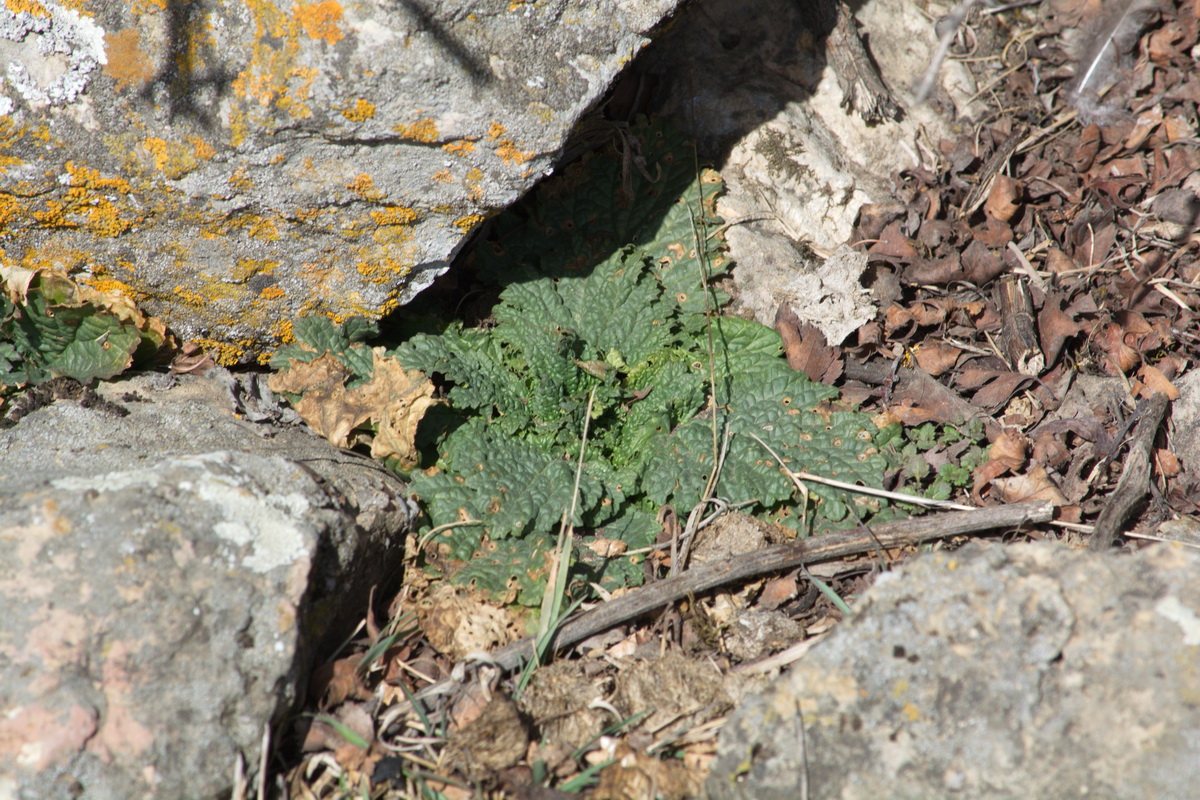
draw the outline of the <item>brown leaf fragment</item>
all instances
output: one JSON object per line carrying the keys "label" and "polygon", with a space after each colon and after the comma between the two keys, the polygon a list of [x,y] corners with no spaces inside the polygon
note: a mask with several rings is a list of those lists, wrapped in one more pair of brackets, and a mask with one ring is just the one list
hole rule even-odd
{"label": "brown leaf fragment", "polygon": [[901,262],[910,262],[918,259],[918,254],[911,241],[901,232],[901,221],[892,221],[881,232],[877,242],[868,249],[870,255],[884,258]]}
{"label": "brown leaf fragment", "polygon": [[993,180],[989,194],[984,206],[985,214],[994,219],[1003,222],[1010,221],[1020,208],[1021,185],[1018,181],[1004,174],[997,174]]}
{"label": "brown leaf fragment", "polygon": [[1078,144],[1074,151],[1074,171],[1081,174],[1087,172],[1092,166],[1101,146],[1100,130],[1097,124],[1093,123],[1087,126],[1080,135]]}
{"label": "brown leaf fragment", "polygon": [[997,250],[1004,249],[1014,238],[1013,231],[1008,223],[994,218],[988,217],[982,226],[977,226],[972,229],[972,236],[975,241],[990,249]]}
{"label": "brown leaf fragment", "polygon": [[931,376],[937,377],[954,367],[963,351],[959,348],[943,343],[930,342],[921,345],[916,351],[916,359],[919,366]]}
{"label": "brown leaf fragment", "polygon": [[1007,478],[996,478],[991,483],[1003,503],[1012,503],[1030,501],[1049,501],[1053,506],[1067,505],[1067,499],[1049,477],[1046,471],[1040,467],[1035,467],[1025,474]]}
{"label": "brown leaf fragment", "polygon": [[758,598],[758,606],[769,611],[773,611],[796,596],[798,592],[798,585],[795,574],[792,574],[768,580],[765,584]]}
{"label": "brown leaf fragment", "polygon": [[1003,260],[994,252],[982,243],[978,241],[972,241],[965,249],[961,255],[962,264],[965,275],[965,279],[977,285],[983,285],[995,279],[1005,269]]}
{"label": "brown leaf fragment", "polygon": [[1083,325],[1075,321],[1061,309],[1062,297],[1057,294],[1046,298],[1037,320],[1039,335],[1047,367],[1055,364],[1066,342],[1083,331]]}
{"label": "brown leaf fragment", "polygon": [[1140,363],[1140,356],[1137,351],[1125,343],[1124,330],[1117,323],[1108,323],[1102,329],[1099,334],[1093,337],[1093,345],[1103,353],[1103,363],[1106,370],[1110,375],[1126,374]]}
{"label": "brown leaf fragment", "polygon": [[1059,437],[1049,433],[1040,433],[1035,440],[1032,449],[1032,461],[1041,466],[1058,471],[1062,471],[1070,461],[1071,453]]}
{"label": "brown leaf fragment", "polygon": [[187,341],[181,346],[180,352],[175,355],[170,364],[170,372],[178,374],[203,374],[217,365],[211,355],[205,352],[197,342]]}
{"label": "brown leaf fragment", "polygon": [[991,380],[972,395],[971,402],[980,407],[994,411],[1004,406],[1013,396],[1016,392],[1028,384],[1033,378],[1016,372],[1007,372],[995,371]]}
{"label": "brown leaf fragment", "polygon": [[901,203],[888,203],[884,204],[865,204],[861,206],[857,223],[857,232],[860,238],[869,240],[878,239],[886,226],[907,213],[907,206]]}
{"label": "brown leaf fragment", "polygon": [[1180,392],[1161,370],[1154,366],[1144,363],[1137,373],[1138,377],[1143,385],[1138,394],[1149,399],[1154,393],[1162,393],[1170,400],[1180,399]]}
{"label": "brown leaf fragment", "polygon": [[921,260],[914,262],[904,271],[903,276],[908,283],[919,285],[944,285],[956,280],[964,279],[963,270],[959,253],[953,253],[935,261]]}
{"label": "brown leaf fragment", "polygon": [[1073,227],[1070,236],[1075,245],[1072,255],[1081,266],[1091,270],[1100,266],[1104,263],[1116,240],[1116,229],[1114,224],[1109,223],[1102,225],[1077,225]]}
{"label": "brown leaf fragment", "polygon": [[1056,275],[1060,275],[1066,272],[1078,270],[1078,264],[1060,249],[1056,247],[1051,247],[1047,252],[1045,260],[1045,267]]}
{"label": "brown leaf fragment", "polygon": [[1138,115],[1134,128],[1124,142],[1124,148],[1130,151],[1137,151],[1163,121],[1163,110],[1160,103]]}
{"label": "brown leaf fragment", "polygon": [[842,373],[843,363],[839,355],[839,348],[829,347],[822,331],[810,323],[802,322],[788,304],[781,303],[776,313],[775,328],[783,340],[788,364],[793,370],[802,371],[811,381],[832,384]]}
{"label": "brown leaf fragment", "polygon": [[375,404],[373,416],[378,421],[378,430],[371,445],[371,456],[377,458],[398,457],[402,468],[410,468],[417,463],[418,455],[415,441],[418,424],[430,407],[439,402],[433,397],[434,385],[419,371],[406,371],[398,360],[383,357],[383,348],[374,348],[375,367],[372,380],[360,387]]}

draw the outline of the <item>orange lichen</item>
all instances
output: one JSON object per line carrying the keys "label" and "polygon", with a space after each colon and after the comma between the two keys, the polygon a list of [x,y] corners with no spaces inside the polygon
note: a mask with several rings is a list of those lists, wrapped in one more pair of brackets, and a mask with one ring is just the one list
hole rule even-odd
{"label": "orange lichen", "polygon": [[226,238],[235,234],[243,234],[266,241],[274,241],[280,238],[280,234],[277,219],[249,212],[241,212],[228,215],[213,215],[201,221],[200,226],[201,237],[211,240]]}
{"label": "orange lichen", "polygon": [[468,197],[473,200],[477,200],[483,197],[483,189],[480,183],[484,176],[482,171],[478,168],[472,168],[465,174],[465,184],[468,189]]}
{"label": "orange lichen", "polygon": [[382,209],[369,212],[371,217],[379,226],[407,226],[417,221],[421,216],[413,209],[401,206],[388,206]]}
{"label": "orange lichen", "polygon": [[361,261],[356,264],[357,271],[372,283],[379,284],[389,284],[410,272],[411,266],[386,257],[371,262]]}
{"label": "orange lichen", "polygon": [[535,157],[537,153],[531,152],[522,152],[517,149],[513,141],[508,139],[503,139],[498,142],[495,151],[497,155],[506,164],[517,166],[521,165]]}
{"label": "orange lichen", "polygon": [[155,137],[150,137],[142,142],[142,147],[154,160],[154,165],[157,170],[171,180],[178,180],[188,173],[200,166],[196,153],[196,145],[173,142]]}
{"label": "orange lichen", "polygon": [[300,82],[296,84],[290,84],[283,95],[276,102],[276,106],[288,112],[293,119],[306,119],[312,117],[312,111],[305,101],[311,97],[311,86],[319,74],[316,68],[301,66],[295,66],[289,72],[289,79],[298,78]]}
{"label": "orange lichen", "polygon": [[66,228],[82,227],[99,236],[115,237],[125,232],[141,219],[140,215],[123,216],[115,201],[119,195],[128,195],[132,189],[125,180],[117,178],[102,178],[99,171],[76,165],[73,161],[68,161],[65,166],[70,182],[63,201],[51,200],[47,202],[45,211],[34,211],[32,215],[43,227]]}
{"label": "orange lichen", "polygon": [[442,170],[435,173],[431,176],[434,181],[446,183],[451,183],[454,181],[452,173],[448,170]]}
{"label": "orange lichen", "polygon": [[475,144],[473,140],[465,139],[461,139],[442,145],[442,149],[451,154],[460,156],[464,156],[475,151]]}
{"label": "orange lichen", "polygon": [[286,292],[277,286],[267,286],[259,292],[260,297],[270,300],[277,299],[285,296]]}
{"label": "orange lichen", "polygon": [[345,184],[346,188],[362,198],[372,201],[376,201],[382,197],[382,193],[376,190],[374,182],[370,175],[364,173],[358,175],[350,182]]}
{"label": "orange lichen", "polygon": [[229,186],[240,191],[250,191],[253,187],[253,183],[247,173],[245,165],[240,165],[230,176],[227,180]]}
{"label": "orange lichen", "polygon": [[207,305],[204,297],[196,292],[185,287],[180,286],[176,286],[172,291],[176,298],[186,304],[198,308],[203,308]]}
{"label": "orange lichen", "polygon": [[9,11],[15,14],[23,13],[28,13],[35,17],[50,17],[51,13],[40,3],[35,0],[5,0],[5,4]]}
{"label": "orange lichen", "polygon": [[282,344],[286,344],[294,341],[293,323],[291,319],[279,321],[274,327],[276,339]]}
{"label": "orange lichen", "polygon": [[484,221],[484,216],[477,214],[470,214],[458,218],[453,223],[464,235],[475,229],[478,225]]}
{"label": "orange lichen", "polygon": [[254,216],[247,227],[250,237],[271,241],[279,239],[280,235],[277,227],[274,221],[268,218],[259,216]]}
{"label": "orange lichen", "polygon": [[236,344],[208,338],[197,338],[192,340],[212,356],[217,363],[222,366],[233,366],[240,362],[246,351]]}
{"label": "orange lichen", "polygon": [[341,5],[333,0],[324,0],[318,3],[293,5],[293,14],[305,32],[311,39],[324,41],[328,44],[333,44],[345,37],[338,24],[343,16],[343,10]]}
{"label": "orange lichen", "polygon": [[503,124],[496,122],[492,122],[487,133],[487,138],[492,141],[495,141],[505,134],[506,130],[505,126]]}
{"label": "orange lichen", "polygon": [[211,159],[215,154],[215,149],[199,136],[193,135],[187,139],[192,146],[194,155],[197,159],[206,160]]}
{"label": "orange lichen", "polygon": [[267,259],[254,259],[243,257],[237,260],[233,270],[233,279],[239,283],[244,282],[256,275],[273,273],[280,265],[279,261]]}
{"label": "orange lichen", "polygon": [[358,99],[339,110],[343,117],[352,122],[362,122],[374,117],[376,109],[374,104],[362,98]]}
{"label": "orange lichen", "polygon": [[[154,75],[154,64],[140,48],[140,31],[133,27],[105,35],[105,49],[107,57],[107,63],[103,72],[117,81],[117,91],[122,92],[129,88],[139,88]],[[11,4],[14,0],[7,0]]]}
{"label": "orange lichen", "polygon": [[0,193],[0,229],[7,227],[10,221],[19,216],[21,212],[22,202],[9,193]]}
{"label": "orange lichen", "polygon": [[398,125],[393,129],[404,139],[425,143],[435,142],[439,136],[438,128],[432,119],[419,119],[411,125]]}
{"label": "orange lichen", "polygon": [[100,269],[90,278],[85,278],[79,281],[103,293],[119,295],[127,297],[135,302],[139,302],[149,297],[147,293],[138,290],[124,282],[108,276]]}

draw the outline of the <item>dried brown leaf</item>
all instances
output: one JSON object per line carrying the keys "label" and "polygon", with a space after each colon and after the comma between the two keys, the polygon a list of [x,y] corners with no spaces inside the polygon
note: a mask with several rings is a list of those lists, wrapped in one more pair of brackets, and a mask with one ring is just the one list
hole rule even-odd
{"label": "dried brown leaf", "polygon": [[1040,467],[1035,467],[1025,474],[1007,478],[997,478],[992,481],[992,485],[1003,502],[1008,503],[1031,501],[1049,501],[1053,506],[1067,505],[1067,499],[1049,477],[1046,471]]}
{"label": "dried brown leaf", "polygon": [[769,580],[765,584],[758,598],[758,605],[765,610],[773,611],[796,596],[798,592],[798,584],[794,573]]}
{"label": "dried brown leaf", "polygon": [[965,279],[977,285],[984,285],[995,279],[1004,269],[1003,260],[994,252],[982,243],[978,241],[972,241],[961,254],[962,265]]}
{"label": "dried brown leaf", "polygon": [[910,262],[918,258],[918,253],[911,242],[901,231],[901,222],[893,221],[886,226],[879,236],[878,240],[867,251],[873,256],[877,256],[901,262]]}
{"label": "dried brown leaf", "polygon": [[843,364],[839,356],[840,348],[829,347],[822,331],[810,323],[802,322],[787,304],[781,303],[776,313],[775,328],[783,340],[788,363],[794,370],[801,371],[812,381],[831,384],[841,375]]}
{"label": "dried brown leaf", "polygon": [[1004,174],[997,174],[993,180],[989,194],[984,206],[985,214],[1002,222],[1008,222],[1017,212],[1020,208],[1021,185],[1018,181]]}
{"label": "dried brown leaf", "polygon": [[1144,363],[1137,374],[1142,384],[1140,395],[1147,398],[1157,393],[1165,394],[1169,400],[1177,400],[1180,396],[1180,392],[1170,380],[1157,367]]}
{"label": "dried brown leaf", "polygon": [[332,354],[327,353],[308,363],[293,360],[288,371],[273,374],[267,381],[273,391],[303,394],[294,408],[312,429],[338,447],[351,447],[356,430],[370,421],[379,426],[371,444],[371,455],[377,458],[398,457],[404,467],[410,467],[416,463],[415,433],[417,425],[429,407],[437,402],[432,396],[435,387],[418,371],[405,371],[397,360],[385,357],[383,348],[374,348],[374,371],[371,381],[349,390],[344,384],[351,372]]}
{"label": "dried brown leaf", "polygon": [[961,349],[948,344],[932,342],[923,344],[916,350],[916,358],[920,367],[931,376],[937,377],[954,367],[959,357],[963,353]]}

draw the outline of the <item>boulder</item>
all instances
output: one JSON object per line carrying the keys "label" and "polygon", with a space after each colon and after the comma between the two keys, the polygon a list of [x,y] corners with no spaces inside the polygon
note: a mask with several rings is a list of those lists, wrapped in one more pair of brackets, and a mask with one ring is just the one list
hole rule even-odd
{"label": "boulder", "polygon": [[1079,552],[1048,543],[1011,546],[979,545],[925,556],[881,577],[848,618],[767,691],[744,702],[722,730],[715,765],[706,787],[711,798],[982,798],[1045,797],[1066,798],[1193,797],[1200,774],[1200,673],[1195,667],[1200,644],[1200,554],[1178,545],[1157,545],[1132,555]]}
{"label": "boulder", "polygon": [[255,773],[266,729],[276,727],[300,698],[316,652],[328,652],[367,611],[370,589],[398,579],[403,539],[413,512],[398,478],[374,462],[336,449],[301,428],[270,421],[280,412],[250,379],[239,381],[220,369],[208,377],[145,375],[103,385],[97,393],[65,390],[0,434],[0,606],[6,614],[0,637],[0,798],[166,798],[227,796],[239,758]]}
{"label": "boulder", "polygon": [[569,132],[679,1],[458,3],[376,0],[231,0],[219,3],[24,0],[0,5],[0,63],[9,79],[0,84],[0,256],[9,263],[89,273],[92,286],[122,292],[187,338],[208,346],[223,363],[244,362],[288,339],[291,321],[301,314],[378,317],[407,302],[439,274],[488,215],[507,206],[551,170]]}

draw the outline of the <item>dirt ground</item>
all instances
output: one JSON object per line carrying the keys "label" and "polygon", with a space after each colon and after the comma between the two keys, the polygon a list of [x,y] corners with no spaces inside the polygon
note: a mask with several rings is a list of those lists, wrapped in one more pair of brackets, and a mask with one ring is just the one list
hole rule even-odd
{"label": "dirt ground", "polygon": [[[1126,16],[1108,20],[1098,0],[1055,0],[997,8],[976,4],[949,40],[948,56],[972,68],[986,112],[894,175],[894,197],[862,208],[851,246],[867,253],[879,315],[841,343],[828,344],[817,330],[783,313],[776,322],[792,366],[881,418],[930,431],[893,482],[945,475],[951,501],[975,507],[1042,499],[1055,504],[1055,521],[1011,537],[1015,540],[1054,538],[1074,547],[1140,546],[1156,537],[1197,536],[1185,520],[1200,511],[1197,469],[1178,442],[1195,420],[1173,419],[1179,436],[1169,439],[1164,418],[1200,353],[1200,141],[1197,136],[1200,83],[1196,76],[1200,2],[1119,3]],[[456,646],[450,632],[478,627],[480,642],[510,623],[427,583],[418,567],[391,602],[389,619],[366,618],[347,646],[313,676],[310,709],[292,729],[272,774],[292,798],[513,797],[679,798],[699,795],[725,714],[731,710],[726,675],[748,689],[769,678],[837,623],[882,567],[871,555],[724,586],[614,627],[562,651],[518,692],[518,676]],[[772,542],[773,532],[732,514],[704,533],[695,551],[700,559],[732,559]],[[967,419],[975,433],[950,440],[943,427]],[[885,569],[919,551],[910,547],[886,553]]]}

